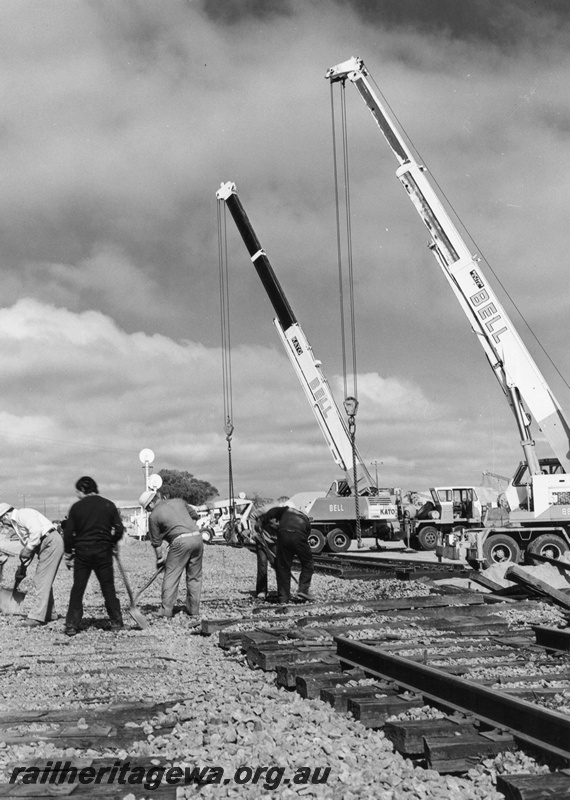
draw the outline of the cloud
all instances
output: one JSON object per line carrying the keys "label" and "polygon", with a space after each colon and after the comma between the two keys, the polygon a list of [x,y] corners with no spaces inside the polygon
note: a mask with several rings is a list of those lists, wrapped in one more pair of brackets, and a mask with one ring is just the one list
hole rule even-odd
{"label": "cloud", "polygon": [[[6,494],[66,503],[77,475],[91,473],[117,500],[136,498],[142,479],[138,450],[151,446],[160,466],[187,469],[226,491],[227,465],[221,374],[216,191],[221,181],[232,179],[292,306],[343,405],[330,97],[325,70],[353,55],[361,55],[437,182],[492,266],[506,304],[510,294],[565,376],[569,368],[565,334],[567,317],[565,212],[570,192],[559,165],[568,162],[568,8],[559,1],[538,10],[530,0],[506,2],[490,11],[487,3],[298,2],[152,2],[115,3],[6,1],[0,35],[3,88],[0,128],[0,329],[3,384],[0,420],[3,433],[2,488]],[[521,454],[510,411],[460,308],[426,246],[426,231],[395,176],[397,163],[356,92],[346,86],[360,403],[358,423],[359,449],[369,461],[383,462],[385,484],[421,487],[450,475],[473,482],[483,469],[508,475]],[[304,489],[328,487],[336,468],[271,324],[271,305],[230,219],[228,232],[235,429],[232,449],[238,488],[274,497]],[[568,392],[554,373],[553,387],[565,406]],[[541,365],[545,356],[514,320]]]}
{"label": "cloud", "polygon": [[[0,370],[4,380],[0,435],[6,443],[0,459],[3,495],[16,505],[25,494],[28,504],[39,497],[64,505],[80,472],[90,474],[124,501],[130,501],[140,488],[139,451],[148,446],[156,452],[156,467],[186,469],[224,490],[227,455],[221,389],[221,353],[195,342],[177,342],[158,334],[126,333],[113,320],[96,311],[77,313],[28,298],[0,311]],[[232,353],[234,432],[233,456],[236,476],[250,492],[257,488],[268,495],[276,484],[287,493],[309,484],[313,488],[325,488],[335,471],[331,457],[285,354],[266,346],[240,346]],[[421,414],[427,403],[418,387],[374,374],[360,376],[363,429],[371,440],[394,424],[405,424],[411,414]],[[332,376],[333,383],[340,386],[339,376]]]}
{"label": "cloud", "polygon": [[263,21],[270,21],[276,17],[288,16],[293,14],[293,3],[289,0],[230,0],[222,4],[212,0],[203,0],[203,9],[210,19],[227,25],[231,25],[248,20],[255,19]]}

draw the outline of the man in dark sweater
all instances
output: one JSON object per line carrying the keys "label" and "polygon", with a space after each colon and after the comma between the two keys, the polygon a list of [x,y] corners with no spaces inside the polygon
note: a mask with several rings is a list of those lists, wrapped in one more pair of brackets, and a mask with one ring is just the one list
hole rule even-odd
{"label": "man in dark sweater", "polygon": [[290,599],[291,569],[294,557],[298,557],[301,567],[297,597],[304,601],[314,599],[310,593],[310,584],[314,569],[312,552],[308,542],[310,531],[310,521],[306,514],[294,508],[285,506],[278,506],[270,509],[259,517],[258,524],[260,528],[273,528],[277,530],[276,571],[279,604],[288,604]]}
{"label": "man in dark sweater", "polygon": [[66,566],[74,569],[74,578],[66,620],[65,633],[71,636],[77,634],[83,615],[83,597],[92,570],[98,579],[111,623],[111,630],[120,630],[123,626],[120,604],[115,592],[113,565],[113,550],[125,531],[117,508],[111,501],[100,496],[95,481],[87,475],[77,480],[76,489],[79,500],[71,506],[64,531],[64,545]]}

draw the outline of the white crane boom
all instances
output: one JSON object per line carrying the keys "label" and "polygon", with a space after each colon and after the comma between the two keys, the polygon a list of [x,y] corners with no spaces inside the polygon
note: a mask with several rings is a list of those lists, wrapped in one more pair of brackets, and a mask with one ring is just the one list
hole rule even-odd
{"label": "white crane boom", "polygon": [[369,73],[360,58],[352,58],[326,71],[326,77],[332,82],[351,81],[362,97],[400,165],[396,173],[432,237],[429,245],[481,344],[515,416],[527,465],[531,475],[539,475],[542,471],[536,452],[531,430],[531,415],[546,438],[565,472],[570,473],[570,428],[557,401],[538,367],[516,331],[505,310],[482,272],[477,256],[472,255],[444,207],[427,179],[424,168],[416,162],[397,126],[375,93],[367,77]]}
{"label": "white crane boom", "polygon": [[[277,315],[274,322],[282,342],[323,434],[335,462],[346,475],[350,488],[354,488],[353,454],[351,437],[347,426],[334,400],[329,384],[321,368],[321,362],[315,358],[313,351],[290,306],[277,279],[265,252],[259,242],[238,196],[235,184],[228,182],[222,185],[215,196],[225,202],[237,226],[256,269]],[[360,455],[356,449],[358,494],[372,494],[376,488],[371,476]]]}

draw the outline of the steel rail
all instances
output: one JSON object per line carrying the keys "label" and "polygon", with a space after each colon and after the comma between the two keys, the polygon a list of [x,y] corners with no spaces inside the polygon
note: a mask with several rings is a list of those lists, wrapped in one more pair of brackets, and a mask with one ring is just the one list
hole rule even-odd
{"label": "steel rail", "polygon": [[447,572],[451,574],[464,573],[472,571],[463,564],[442,564],[431,561],[415,561],[400,559],[386,560],[369,557],[356,556],[322,553],[312,555],[315,565],[326,566],[333,568],[345,568],[360,569],[364,571],[407,571],[412,572],[420,570],[438,572]]}
{"label": "steel rail", "polygon": [[334,637],[337,647],[337,655],[343,664],[359,667],[379,679],[390,679],[405,689],[421,693],[425,698],[465,714],[472,715],[486,724],[510,731],[516,738],[532,746],[555,754],[565,759],[570,759],[570,717],[541,707],[449,674],[432,667],[414,662],[380,649],[341,637]]}

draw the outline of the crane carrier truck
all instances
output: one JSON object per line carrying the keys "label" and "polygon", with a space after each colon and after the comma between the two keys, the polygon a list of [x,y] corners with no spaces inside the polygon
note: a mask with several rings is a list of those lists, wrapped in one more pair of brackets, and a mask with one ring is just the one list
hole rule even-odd
{"label": "crane carrier truck", "polygon": [[218,201],[224,201],[232,216],[275,311],[274,324],[323,434],[335,462],[346,475],[343,479],[335,480],[328,492],[307,492],[291,497],[291,503],[307,514],[312,522],[309,543],[315,554],[326,548],[334,552],[344,552],[358,536],[357,505],[361,539],[371,537],[383,540],[399,540],[401,536],[399,522],[401,515],[401,490],[396,488],[377,488],[357,449],[355,453],[358,501],[354,495],[353,447],[349,430],[334,400],[329,384],[311,347],[292,310],[265,252],[261,246],[240,200],[234,182],[223,183],[216,194]]}
{"label": "crane carrier truck", "polygon": [[[462,535],[468,560],[474,565],[486,565],[505,560],[520,561],[525,551],[557,558],[570,548],[570,427],[558,402],[484,274],[478,256],[472,255],[427,177],[425,168],[416,161],[401,131],[375,93],[363,60],[352,58],[329,69],[325,77],[331,82],[352,83],[363,99],[399,164],[396,174],[429,232],[430,240],[428,245],[472,327],[514,415],[524,457],[504,493],[504,505],[508,515],[497,522],[488,514],[483,524],[463,531]],[[533,436],[533,423],[540,430],[552,449],[554,457],[539,459]],[[442,547],[453,548],[458,538],[457,532],[443,534]]]}

